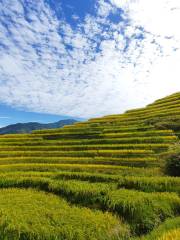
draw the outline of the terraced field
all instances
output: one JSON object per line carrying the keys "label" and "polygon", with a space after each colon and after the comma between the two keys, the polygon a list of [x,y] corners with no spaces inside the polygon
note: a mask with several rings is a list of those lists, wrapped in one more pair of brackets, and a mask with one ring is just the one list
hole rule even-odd
{"label": "terraced field", "polygon": [[176,93],[149,105],[145,108],[131,110],[119,115],[111,115],[100,118],[96,118],[59,129],[35,131],[31,134],[1,135],[0,140],[0,239],[13,240],[35,239],[40,240],[127,240],[131,239],[158,240],[180,240],[180,178],[166,176],[163,171],[164,161],[161,157],[162,153],[168,151],[169,147],[179,142],[180,132],[180,93]]}

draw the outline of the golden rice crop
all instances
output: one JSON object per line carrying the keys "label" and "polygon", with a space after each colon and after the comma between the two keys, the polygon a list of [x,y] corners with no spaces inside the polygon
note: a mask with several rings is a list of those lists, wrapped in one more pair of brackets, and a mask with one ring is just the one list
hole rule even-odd
{"label": "golden rice crop", "polygon": [[158,238],[158,240],[179,240],[180,238],[180,228],[178,229],[172,230],[166,233],[164,233],[162,237]]}

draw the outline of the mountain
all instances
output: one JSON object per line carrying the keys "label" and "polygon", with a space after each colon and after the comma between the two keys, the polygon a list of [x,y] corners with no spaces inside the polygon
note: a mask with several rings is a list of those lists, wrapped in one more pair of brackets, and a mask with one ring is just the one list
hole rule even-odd
{"label": "mountain", "polygon": [[40,123],[36,122],[22,123],[20,123],[9,125],[5,127],[0,128],[0,134],[7,134],[24,133],[30,133],[34,130],[49,129],[60,128],[66,125],[70,125],[78,121],[74,120],[75,119],[67,119],[65,120],[61,120],[57,122],[45,124]]}

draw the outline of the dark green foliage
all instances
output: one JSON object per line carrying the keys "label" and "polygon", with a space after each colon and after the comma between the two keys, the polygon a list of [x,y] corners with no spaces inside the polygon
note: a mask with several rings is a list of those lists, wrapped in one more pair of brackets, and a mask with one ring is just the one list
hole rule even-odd
{"label": "dark green foliage", "polygon": [[166,174],[170,175],[171,176],[178,176],[179,178],[180,174],[180,145],[178,144],[179,145],[174,145],[176,146],[172,148],[170,152],[166,155],[165,156],[166,163],[165,164],[165,170]]}
{"label": "dark green foliage", "polygon": [[[146,236],[141,238],[141,240],[158,240],[156,239],[161,240],[173,240],[175,239],[173,238],[161,238],[161,236],[165,236],[163,235],[171,231],[178,229],[180,229],[180,217],[177,217],[173,219],[168,219],[157,228],[151,232],[151,233]],[[134,238],[136,239],[132,238],[135,240],[139,240],[139,238]],[[178,238],[174,240],[176,240],[180,238]]]}

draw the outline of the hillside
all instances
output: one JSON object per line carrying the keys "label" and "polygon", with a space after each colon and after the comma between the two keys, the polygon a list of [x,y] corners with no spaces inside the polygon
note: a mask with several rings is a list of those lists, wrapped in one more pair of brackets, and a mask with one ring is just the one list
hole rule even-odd
{"label": "hillside", "polygon": [[40,123],[36,122],[22,123],[12,124],[5,127],[0,128],[0,134],[6,134],[23,133],[30,133],[34,130],[49,129],[60,128],[66,125],[69,125],[74,123],[77,122],[76,120],[72,119],[67,119],[65,120],[61,120],[57,122],[45,124]]}
{"label": "hillside", "polygon": [[111,115],[100,118],[95,118],[85,122],[79,122],[62,128],[49,130],[37,130],[30,134],[0,135],[0,210],[1,214],[0,229],[1,239],[8,239],[68,240],[128,240],[132,239],[157,240],[180,239],[180,178],[166,176],[163,171],[164,162],[160,155],[168,150],[171,145],[179,143],[180,131],[180,93],[176,93],[165,98],[158,100],[144,108],[131,110],[119,115]]}

